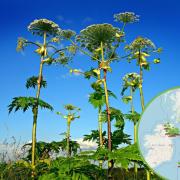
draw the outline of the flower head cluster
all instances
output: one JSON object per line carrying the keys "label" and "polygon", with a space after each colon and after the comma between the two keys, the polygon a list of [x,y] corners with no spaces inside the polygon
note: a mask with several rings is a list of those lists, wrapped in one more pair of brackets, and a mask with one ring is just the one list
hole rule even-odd
{"label": "flower head cluster", "polygon": [[69,39],[76,35],[75,31],[69,30],[70,29],[61,31],[60,35],[62,38]]}
{"label": "flower head cluster", "polygon": [[79,111],[81,109],[71,104],[66,104],[64,107],[65,109],[70,111],[77,110]]}
{"label": "flower head cluster", "polygon": [[155,50],[156,48],[156,47],[152,41],[150,39],[141,37],[140,36],[138,37],[130,44],[125,47],[126,50],[130,50],[136,52],[140,50],[145,50],[147,52],[149,50]]}
{"label": "flower head cluster", "polygon": [[138,73],[132,72],[134,73],[130,73],[126,74],[123,78],[123,81],[131,81],[136,79],[139,80],[140,79],[140,75]]}
{"label": "flower head cluster", "polygon": [[117,21],[127,24],[128,23],[132,23],[140,21],[139,20],[139,16],[132,12],[126,12],[117,14],[114,15],[115,21]]}
{"label": "flower head cluster", "polygon": [[124,81],[123,85],[123,89],[121,93],[123,95],[125,90],[129,87],[131,87],[134,92],[139,86],[141,81],[140,76],[140,75],[134,72],[133,73],[129,73],[124,76],[123,79],[123,83]]}
{"label": "flower head cluster", "polygon": [[86,48],[90,51],[92,52],[99,48],[102,42],[104,46],[109,47],[111,47],[113,43],[117,41],[118,39],[116,36],[120,34],[121,34],[121,32],[119,28],[114,27],[110,24],[93,24],[84,29],[80,31],[80,35],[79,36],[78,35],[76,41],[77,39],[78,43],[79,41],[81,46]]}
{"label": "flower head cluster", "polygon": [[17,45],[16,50],[19,51],[23,50],[26,45],[27,40],[21,37],[19,37],[17,43]]}
{"label": "flower head cluster", "polygon": [[44,32],[45,34],[46,32],[47,36],[55,36],[61,32],[61,30],[57,24],[52,21],[45,19],[38,19],[40,20],[35,20],[31,23],[30,24],[28,27],[28,30],[33,34],[41,36],[43,36]]}

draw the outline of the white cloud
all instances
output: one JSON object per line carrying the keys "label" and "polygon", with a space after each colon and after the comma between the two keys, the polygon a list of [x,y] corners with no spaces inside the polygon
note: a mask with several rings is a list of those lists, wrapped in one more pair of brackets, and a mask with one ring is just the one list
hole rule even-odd
{"label": "white cloud", "polygon": [[91,141],[83,141],[83,138],[79,138],[75,140],[80,144],[80,148],[83,150],[95,150],[98,146],[95,142]]}
{"label": "white cloud", "polygon": [[148,149],[148,152],[145,158],[145,159],[149,165],[153,168],[159,165],[164,162],[169,161],[171,160],[173,153],[173,143],[171,138],[166,135],[166,130],[165,132],[163,124],[158,124],[155,129],[153,135],[146,135],[144,138],[145,142],[144,146]]}
{"label": "white cloud", "polygon": [[[76,77],[82,76],[82,74],[78,72],[74,72],[71,74],[70,72],[62,75],[61,74],[61,78],[66,79]],[[80,72],[84,72],[83,71],[82,69],[76,69],[79,70]]]}

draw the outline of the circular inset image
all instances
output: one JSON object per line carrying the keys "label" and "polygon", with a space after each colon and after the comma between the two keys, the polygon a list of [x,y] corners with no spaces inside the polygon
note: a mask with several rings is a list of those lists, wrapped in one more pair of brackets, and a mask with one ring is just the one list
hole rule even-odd
{"label": "circular inset image", "polygon": [[153,169],[156,173],[165,178],[171,180],[180,180],[180,87],[171,89],[163,93],[152,100],[146,108],[143,114],[142,114],[138,129],[138,142],[140,151],[145,160],[151,169]]}

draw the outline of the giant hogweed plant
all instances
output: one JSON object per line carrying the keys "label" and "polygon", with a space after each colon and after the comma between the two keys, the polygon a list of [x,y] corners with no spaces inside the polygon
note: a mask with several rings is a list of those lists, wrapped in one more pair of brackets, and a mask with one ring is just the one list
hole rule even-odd
{"label": "giant hogweed plant", "polygon": [[[136,73],[130,73],[126,74],[123,78],[123,89],[122,87],[121,95],[123,96],[122,99],[124,103],[129,103],[130,101],[131,106],[130,110],[130,114],[127,114],[125,117],[132,121],[134,125],[134,143],[137,143],[137,124],[140,117],[136,111],[135,112],[133,100],[134,100],[134,95],[135,91],[139,88],[140,84],[140,75]],[[129,95],[124,96],[124,95],[127,90],[129,90]]]}
{"label": "giant hogweed plant", "polygon": [[[139,87],[140,95],[142,111],[144,111],[145,106],[144,101],[144,95],[142,85],[143,87],[143,71],[145,70],[149,70],[150,68],[150,64],[151,62],[147,59],[154,53],[159,53],[163,50],[161,48],[157,48],[155,45],[150,39],[139,36],[131,43],[125,47],[125,50],[130,53],[129,54],[127,57],[127,59],[130,63],[132,60],[136,60],[137,67],[138,65],[139,67],[140,80]],[[160,63],[160,59],[159,58],[155,58],[153,61],[154,64],[158,64]],[[150,171],[147,171],[147,180],[150,180],[150,175],[151,177]]]}
{"label": "giant hogweed plant", "polygon": [[[108,122],[107,120],[108,142],[108,148],[111,152],[112,149],[111,130],[110,110],[109,99],[107,88],[107,72],[111,72],[112,70],[110,66],[111,63],[118,60],[119,58],[116,52],[121,42],[123,42],[124,32],[124,27],[127,23],[134,22],[136,18],[136,15],[132,13],[126,14],[128,13],[121,13],[116,18],[118,21],[123,22],[123,26],[122,30],[109,24],[96,24],[89,26],[81,31],[79,35],[78,35],[76,39],[79,44],[78,49],[83,53],[89,56],[93,61],[97,61],[98,65],[94,72],[98,75],[98,79],[97,83],[99,84],[103,84],[105,93],[106,109],[107,116]],[[111,170],[112,166],[112,163],[109,163],[109,167]],[[130,18],[128,17],[133,17],[135,18]]]}
{"label": "giant hogweed plant", "polygon": [[78,49],[83,53],[89,56],[92,60],[97,62],[98,65],[96,69],[94,69],[94,73],[97,75],[98,79],[97,83],[99,84],[103,84],[104,86],[105,98],[106,106],[108,121],[108,147],[110,151],[111,149],[111,126],[110,122],[109,103],[109,99],[108,94],[106,77],[108,71],[111,72],[112,70],[110,66],[111,62],[117,61],[119,57],[118,56],[116,52],[118,47],[119,47],[120,43],[124,41],[123,38],[125,34],[124,31],[125,24],[132,23],[138,20],[138,15],[137,17],[134,13],[124,12],[126,13],[121,13],[117,14],[114,16],[116,20],[122,22],[123,26],[121,30],[119,28],[115,27],[110,24],[96,24],[89,26],[81,31],[79,35],[78,35],[76,39],[79,44]]}
{"label": "giant hogweed plant", "polygon": [[[36,142],[36,121],[34,121],[37,116],[37,108],[38,110],[40,106],[41,109],[47,109],[52,111],[53,109],[53,107],[51,105],[44,101],[39,98],[38,99],[35,97],[27,97],[21,96],[23,97],[15,97],[11,103],[8,107],[9,109],[9,113],[10,113],[14,110],[15,112],[19,110],[22,110],[24,112],[30,109],[32,110],[33,117],[33,121],[32,138],[31,159],[32,177],[36,176],[35,175],[35,164],[36,160],[35,162],[36,155],[36,150],[34,142],[35,144]],[[28,79],[27,83],[31,80],[29,79]],[[44,79],[43,82],[45,82]],[[27,84],[25,85],[27,86]],[[33,84],[34,86],[34,83]],[[37,84],[36,85],[37,87]],[[29,85],[28,86],[29,88]]]}
{"label": "giant hogweed plant", "polygon": [[[99,140],[98,145],[101,147],[103,147],[104,142],[103,141],[102,123],[102,109],[106,102],[105,93],[104,88],[100,85],[102,84],[98,84],[95,82],[94,81],[91,85],[91,86],[94,91],[95,92],[90,93],[89,96],[88,100],[90,104],[92,104],[95,109],[98,109],[98,124]],[[77,73],[82,75],[87,79],[93,78],[97,81],[98,80],[100,80],[100,74],[98,70],[93,68],[90,69],[90,70],[83,72],[77,69],[70,69],[70,73],[74,73],[75,74]],[[111,91],[110,90],[106,90],[108,91],[108,96],[117,99],[116,95]]]}
{"label": "giant hogweed plant", "polygon": [[[98,125],[99,137],[99,141],[98,145],[102,148],[104,143],[103,143],[102,122],[103,124],[102,118],[103,114],[102,113],[102,109],[106,102],[105,93],[104,88],[100,87],[102,86],[96,83],[94,83],[90,86],[93,88],[94,92],[89,94],[89,103],[93,105],[94,108],[98,108]],[[117,99],[117,98],[114,93],[109,90],[108,91],[108,96]]]}
{"label": "giant hogweed plant", "polygon": [[[134,144],[138,143],[137,142],[137,124],[140,118],[140,115],[135,111],[134,106],[133,99],[134,101],[134,95],[135,91],[139,88],[140,84],[140,75],[136,73],[127,73],[123,78],[123,87],[121,93],[121,94],[123,97],[122,99],[124,103],[129,103],[129,101],[131,105],[130,112],[130,113],[125,115],[125,118],[133,122],[134,126]],[[138,170],[136,162],[134,165],[135,175],[137,179],[137,174]],[[128,96],[124,96],[124,93],[129,90],[129,94]]]}
{"label": "giant hogweed plant", "polygon": [[[125,47],[125,50],[130,53],[129,54],[127,58],[128,62],[130,62],[134,60],[136,60],[137,67],[138,65],[139,67],[140,81],[139,88],[140,92],[141,104],[142,110],[144,110],[144,98],[142,86],[143,86],[143,71],[146,70],[150,70],[150,66],[151,62],[149,61],[150,55],[152,55],[155,53],[159,53],[163,50],[160,48],[156,48],[155,44],[150,40],[150,39],[139,36],[131,43]],[[158,64],[160,63],[160,59],[159,58],[155,58],[153,61],[154,64]]]}
{"label": "giant hogweed plant", "polygon": [[67,157],[71,156],[70,141],[70,129],[72,121],[74,121],[76,119],[80,118],[79,114],[78,114],[80,110],[81,109],[71,104],[68,104],[64,106],[64,107],[67,112],[68,113],[64,115],[63,113],[59,112],[56,113],[61,116],[61,117],[67,121],[67,125],[66,138],[66,147]]}
{"label": "giant hogweed plant", "polygon": [[35,20],[28,26],[28,31],[32,33],[34,36],[38,36],[42,38],[42,42],[36,42],[30,41],[22,37],[18,38],[17,51],[25,50],[23,49],[31,44],[36,48],[35,51],[39,56],[40,59],[39,64],[40,64],[39,71],[39,75],[31,77],[27,82],[26,86],[27,88],[31,87],[36,88],[36,94],[35,98],[33,97],[16,97],[9,106],[9,113],[14,109],[16,111],[20,109],[24,111],[31,107],[32,109],[33,117],[32,140],[32,159],[31,161],[33,169],[35,166],[35,157],[36,135],[36,131],[38,112],[39,106],[45,108],[52,110],[51,106],[40,99],[41,87],[45,87],[46,83],[43,79],[43,68],[45,64],[59,63],[63,65],[66,65],[72,57],[76,50],[72,44],[68,45],[64,48],[60,50],[57,46],[57,43],[71,38],[76,34],[72,31],[68,30],[62,30],[57,24],[52,21],[45,19],[41,19]]}

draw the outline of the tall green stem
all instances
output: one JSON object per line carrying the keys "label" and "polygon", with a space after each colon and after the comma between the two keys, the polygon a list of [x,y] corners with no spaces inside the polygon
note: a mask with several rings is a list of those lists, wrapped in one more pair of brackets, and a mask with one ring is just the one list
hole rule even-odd
{"label": "tall green stem", "polygon": [[[108,150],[111,151],[112,151],[112,146],[111,131],[111,121],[110,116],[109,101],[108,93],[107,84],[107,78],[106,80],[107,71],[108,70],[104,69],[103,70],[104,75],[103,80],[105,95],[106,106],[107,116],[108,124],[107,122],[108,136]],[[111,175],[113,167],[113,161],[109,161],[111,162],[108,162],[108,179],[111,179],[112,175]],[[101,41],[101,52],[102,62],[106,61],[104,59],[104,53],[103,44]]]}
{"label": "tall green stem", "polygon": [[102,129],[102,119],[101,121],[102,113],[102,109],[100,105],[98,108],[98,120],[99,132],[100,144],[99,144],[101,148],[103,146],[103,142]]}
{"label": "tall green stem", "polygon": [[[102,130],[102,118],[101,120],[102,116],[102,109],[101,104],[98,108],[98,126],[99,130],[98,128],[99,132],[99,145],[102,149],[103,145],[103,141]],[[101,159],[99,162],[99,167],[102,168],[103,161]],[[100,80],[101,79],[100,72],[98,75],[98,80]],[[100,63],[98,61],[98,67]]]}
{"label": "tall green stem", "polygon": [[143,69],[141,59],[141,52],[139,49],[139,62],[138,62],[140,66],[140,87],[139,85],[140,95],[141,103],[142,111],[144,111],[144,98],[142,86],[143,82]]}
{"label": "tall green stem", "polygon": [[107,86],[106,76],[107,72],[108,71],[104,70],[104,82],[103,80],[105,93],[106,105],[107,116],[108,124],[108,148],[111,152],[112,148],[111,135],[111,126],[110,113],[109,104],[109,100]]}
{"label": "tall green stem", "polygon": [[[36,97],[37,103],[33,110],[33,121],[32,136],[32,160],[31,165],[32,163],[32,169],[34,170],[35,166],[35,160],[36,144],[36,134],[37,122],[38,112],[38,108],[40,93],[42,79],[43,67],[43,62],[44,56],[42,56],[41,59],[40,65],[39,74],[37,82],[37,88]],[[44,45],[46,45],[46,33],[44,33]],[[32,173],[32,177],[34,177],[34,171]]]}
{"label": "tall green stem", "polygon": [[66,137],[67,135],[66,139],[67,137],[67,147],[66,145],[67,153],[67,157],[71,156],[70,155],[70,127],[71,119],[72,118],[68,117],[67,122],[67,132]]}
{"label": "tall green stem", "polygon": [[[145,108],[144,103],[144,98],[142,86],[143,82],[143,69],[141,64],[140,51],[139,49],[139,57],[140,71],[140,87],[139,85],[140,95],[141,102],[142,112],[143,112]],[[146,179],[149,180],[151,179],[151,175],[149,170],[146,170]]]}
{"label": "tall green stem", "polygon": [[[137,141],[137,123],[136,122],[132,122],[134,123],[134,145]],[[134,99],[133,94],[134,96],[133,92],[133,88],[131,86],[130,92],[131,90],[131,98],[132,96],[131,105],[131,112],[133,115],[134,111],[133,97]],[[134,169],[135,175],[135,179],[137,179],[137,175],[138,171],[137,163],[134,163]]]}
{"label": "tall green stem", "polygon": [[143,80],[143,70],[141,64],[140,66],[140,84],[139,88],[140,92],[141,104],[142,110],[143,112],[145,107],[144,104],[144,98],[142,86]]}
{"label": "tall green stem", "polygon": [[[109,104],[109,100],[107,86],[107,78],[106,80],[107,70],[105,69],[103,69],[104,74],[103,81],[105,94],[106,108],[107,113],[108,127],[108,148],[111,152],[112,148],[111,135],[111,122],[110,117]],[[106,61],[104,59],[104,55],[103,44],[101,41],[101,52],[102,62]]]}
{"label": "tall green stem", "polygon": [[[101,121],[102,113],[102,109],[100,105],[98,108],[98,119],[99,133],[99,138],[100,140],[99,145],[102,149],[103,145],[103,141],[102,130],[102,119]],[[101,160],[99,160],[99,167],[102,168],[103,161]]]}
{"label": "tall green stem", "polygon": [[[99,130],[99,134],[100,144],[99,144],[101,148],[103,146],[103,142],[102,131],[102,122],[101,118],[102,114],[102,108],[100,105],[98,108],[98,122]],[[98,80],[102,79],[101,78],[99,73],[98,76]]]}

